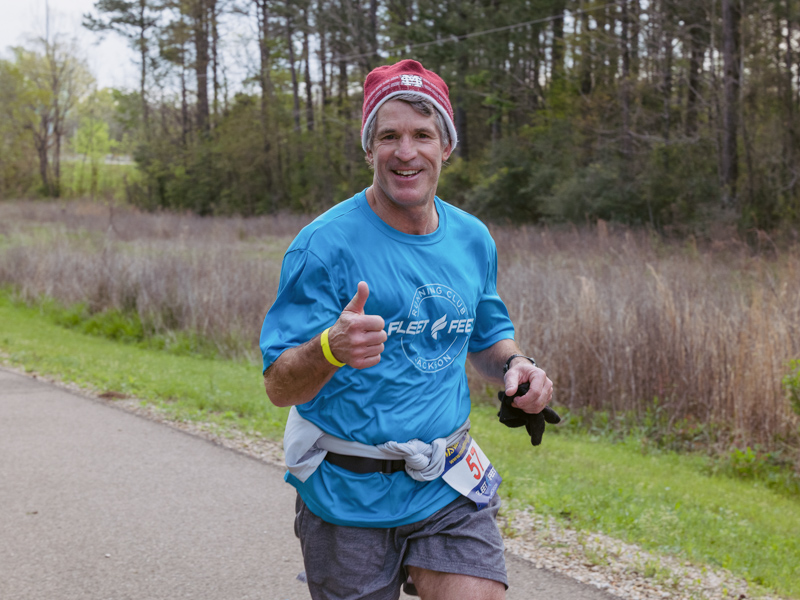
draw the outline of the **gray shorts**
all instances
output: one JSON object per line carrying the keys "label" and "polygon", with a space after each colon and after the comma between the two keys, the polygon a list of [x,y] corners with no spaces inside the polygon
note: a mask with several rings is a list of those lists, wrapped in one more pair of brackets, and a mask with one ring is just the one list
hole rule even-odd
{"label": "gray shorts", "polygon": [[313,600],[398,600],[402,584],[407,580],[407,567],[413,566],[435,571],[467,575],[498,581],[508,587],[504,556],[504,544],[495,520],[501,503],[497,495],[486,508],[478,511],[474,502],[462,496],[426,519],[412,524],[391,528],[364,528],[333,525],[324,521],[312,513],[298,495],[296,506],[295,532],[301,543],[310,593]]}

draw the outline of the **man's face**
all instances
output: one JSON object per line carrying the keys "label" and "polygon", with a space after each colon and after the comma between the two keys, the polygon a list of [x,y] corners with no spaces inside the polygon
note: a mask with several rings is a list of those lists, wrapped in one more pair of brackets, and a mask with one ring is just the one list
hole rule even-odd
{"label": "man's face", "polygon": [[381,106],[376,116],[374,141],[371,149],[367,151],[367,158],[374,168],[373,191],[379,202],[391,202],[395,208],[413,208],[433,201],[443,161],[450,156],[450,147],[442,148],[442,142],[437,128],[435,115],[425,116],[418,113],[406,102],[390,100]]}

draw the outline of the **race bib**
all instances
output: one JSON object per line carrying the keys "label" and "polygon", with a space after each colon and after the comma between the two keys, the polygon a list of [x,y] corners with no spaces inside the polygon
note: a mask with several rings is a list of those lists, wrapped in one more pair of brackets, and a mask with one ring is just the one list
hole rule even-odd
{"label": "race bib", "polygon": [[479,509],[486,507],[495,494],[502,480],[481,449],[468,433],[464,433],[460,440],[446,449],[445,469],[442,477],[446,483],[463,495],[474,501]]}

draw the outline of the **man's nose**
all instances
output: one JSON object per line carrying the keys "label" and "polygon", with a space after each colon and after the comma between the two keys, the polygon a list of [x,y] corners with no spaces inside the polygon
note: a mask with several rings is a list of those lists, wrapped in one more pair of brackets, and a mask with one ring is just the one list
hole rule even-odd
{"label": "man's nose", "polygon": [[413,159],[416,155],[416,145],[411,137],[412,136],[402,136],[399,145],[396,150],[395,154],[398,159],[405,161]]}

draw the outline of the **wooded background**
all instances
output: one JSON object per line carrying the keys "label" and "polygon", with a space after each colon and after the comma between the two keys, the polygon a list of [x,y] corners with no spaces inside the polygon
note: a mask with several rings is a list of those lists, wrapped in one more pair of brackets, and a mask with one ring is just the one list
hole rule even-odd
{"label": "wooded background", "polygon": [[[88,167],[84,191],[95,195],[98,171],[111,151],[134,156],[136,168],[119,183],[129,201],[141,207],[187,210],[200,214],[263,214],[286,210],[317,212],[370,184],[359,140],[363,80],[369,69],[405,58],[418,59],[449,83],[460,143],[442,177],[438,195],[488,220],[526,222],[613,220],[665,229],[723,220],[745,228],[774,229],[800,222],[800,1],[791,0],[401,0],[98,0],[83,25],[99,34],[125,36],[139,56],[140,78],[137,90],[97,90],[75,46],[65,36],[46,36],[0,62],[0,193],[7,197],[36,192],[50,196],[64,195],[61,154],[68,152]],[[235,62],[247,72],[244,78],[231,79]],[[257,50],[246,60],[248,46]]]}

